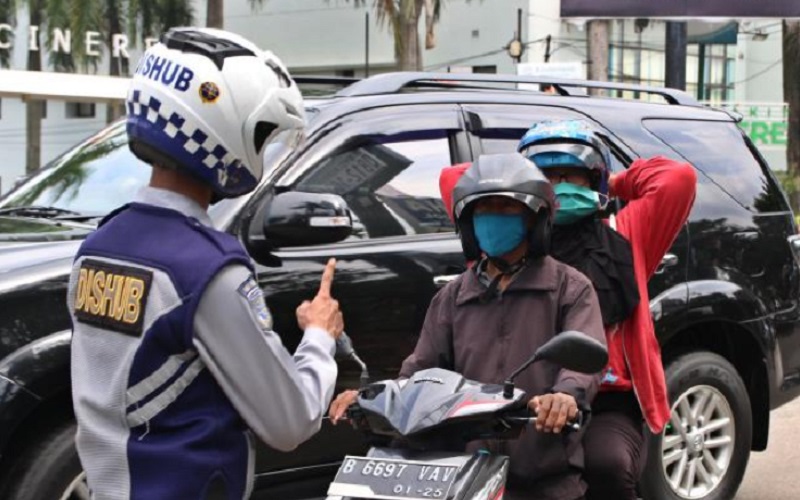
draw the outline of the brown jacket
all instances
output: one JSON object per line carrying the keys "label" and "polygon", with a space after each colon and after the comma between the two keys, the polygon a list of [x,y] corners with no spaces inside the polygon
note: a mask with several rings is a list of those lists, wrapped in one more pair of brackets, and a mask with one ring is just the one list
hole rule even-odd
{"label": "brown jacket", "polygon": [[[434,298],[430,306],[414,353],[405,360],[401,369],[401,376],[408,377],[418,370],[435,367],[450,369],[463,374],[466,378],[488,383],[502,383],[513,370],[525,362],[537,348],[559,332],[570,330],[580,331],[606,344],[598,300],[590,281],[577,270],[546,256],[520,271],[501,296],[484,303],[479,298],[486,287],[479,280],[474,270],[468,270],[441,290]],[[505,443],[492,443],[489,447],[510,455],[512,479],[522,479],[537,489],[537,498],[570,499],[580,497],[586,489],[579,477],[583,467],[582,432],[563,435],[544,434],[531,427],[521,438]],[[579,401],[591,402],[598,389],[600,375],[587,375],[566,370],[548,362],[538,362],[516,377],[516,384],[531,397],[552,392],[561,392],[573,395]]]}

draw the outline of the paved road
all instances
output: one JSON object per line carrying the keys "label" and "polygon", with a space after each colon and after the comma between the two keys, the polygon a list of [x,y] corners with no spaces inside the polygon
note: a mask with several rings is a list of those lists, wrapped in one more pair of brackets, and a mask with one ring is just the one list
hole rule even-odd
{"label": "paved road", "polygon": [[736,497],[737,500],[794,500],[800,498],[800,398],[771,413],[770,433],[767,451],[752,454],[743,483]]}

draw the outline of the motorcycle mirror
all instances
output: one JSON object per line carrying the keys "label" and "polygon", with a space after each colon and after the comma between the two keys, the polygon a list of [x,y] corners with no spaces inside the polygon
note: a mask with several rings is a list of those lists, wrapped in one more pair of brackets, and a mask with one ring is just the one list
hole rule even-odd
{"label": "motorcycle mirror", "polygon": [[504,383],[504,397],[509,398],[513,396],[514,385],[513,380],[523,371],[536,361],[546,360],[553,362],[569,370],[585,373],[596,373],[603,369],[608,360],[608,352],[606,347],[598,341],[578,331],[565,331],[555,336],[543,345],[522,365],[513,372]]}

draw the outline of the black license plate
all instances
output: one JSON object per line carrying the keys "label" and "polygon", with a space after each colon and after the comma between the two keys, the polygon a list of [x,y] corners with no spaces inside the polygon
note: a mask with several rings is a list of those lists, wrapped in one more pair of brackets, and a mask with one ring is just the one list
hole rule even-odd
{"label": "black license plate", "polygon": [[457,477],[458,465],[444,465],[402,460],[346,456],[338,471],[333,483],[329,486],[328,495],[373,499],[398,500],[446,499]]}

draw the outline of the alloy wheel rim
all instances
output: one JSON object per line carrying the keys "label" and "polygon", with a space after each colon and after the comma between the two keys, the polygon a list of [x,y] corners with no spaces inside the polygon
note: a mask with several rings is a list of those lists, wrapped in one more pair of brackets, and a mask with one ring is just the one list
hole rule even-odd
{"label": "alloy wheel rim", "polygon": [[714,387],[706,385],[697,385],[682,393],[672,408],[670,421],[662,434],[662,465],[665,478],[674,493],[682,498],[691,500],[703,498],[719,486],[728,470],[733,454],[735,443],[735,422],[733,412],[727,400],[719,390]]}
{"label": "alloy wheel rim", "polygon": [[67,487],[59,500],[90,500],[90,492],[86,478],[86,474],[82,471]]}

